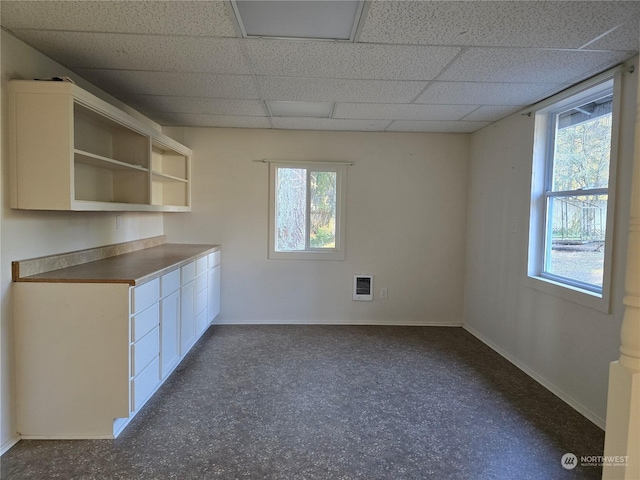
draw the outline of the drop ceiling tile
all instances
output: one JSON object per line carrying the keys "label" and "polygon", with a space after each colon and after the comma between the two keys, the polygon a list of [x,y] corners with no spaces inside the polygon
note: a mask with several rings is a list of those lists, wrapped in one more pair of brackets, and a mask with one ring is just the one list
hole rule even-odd
{"label": "drop ceiling tile", "polygon": [[545,83],[564,83],[579,75],[586,79],[590,74],[596,73],[623,61],[632,56],[630,52],[601,52],[573,50],[545,50],[514,48],[470,48],[461,54],[437,80],[443,81],[447,80],[456,81]]}
{"label": "drop ceiling tile", "polygon": [[119,94],[136,94],[174,96],[181,96],[187,94],[197,97],[202,97],[248,99],[259,99],[258,93],[253,78],[247,75],[225,75],[190,73],[134,71],[126,70],[82,69],[78,68],[73,70],[83,78],[115,96]]}
{"label": "drop ceiling tile", "polygon": [[19,38],[67,67],[126,69],[164,71],[203,72],[235,74],[249,74],[250,70],[241,49],[241,39],[123,34],[26,30],[16,30],[15,34]]}
{"label": "drop ceiling tile", "polygon": [[597,1],[593,2],[577,1],[436,1],[397,1],[373,0],[360,35],[360,41],[376,43],[402,43],[440,45],[577,48],[630,18],[640,18],[640,4],[632,1]]}
{"label": "drop ceiling tile", "polygon": [[374,100],[383,103],[409,103],[425,88],[428,82],[410,81],[393,81],[353,80],[297,77],[258,77],[258,81],[263,98],[267,100],[312,101],[359,102],[370,102]]}
{"label": "drop ceiling tile", "polygon": [[339,42],[297,41],[252,39],[246,41],[247,50],[257,75],[301,76],[325,78],[395,80],[432,80],[456,55],[461,49],[453,47],[442,47],[383,45],[373,45]]}
{"label": "drop ceiling tile", "polygon": [[234,26],[224,3],[219,1],[137,1],[2,1],[2,25],[10,30],[19,29],[36,29],[126,33],[144,33],[199,36],[236,37]]}
{"label": "drop ceiling tile", "polygon": [[280,129],[309,130],[325,130],[348,131],[382,131],[389,124],[389,120],[353,120],[337,119],[315,118],[291,118],[275,117],[271,119],[273,128]]}
{"label": "drop ceiling tile", "polygon": [[138,95],[125,95],[121,94],[117,97],[125,103],[130,106],[144,112],[149,111],[171,113],[183,113],[217,115],[266,116],[267,112],[263,102],[259,100],[252,100],[178,96]]}
{"label": "drop ceiling tile", "polygon": [[429,84],[425,91],[417,98],[415,103],[421,103],[434,104],[445,101],[452,104],[481,105],[485,104],[504,105],[527,105],[543,98],[568,86],[561,83],[497,83],[475,82],[444,82],[436,81]]}
{"label": "drop ceiling tile", "polygon": [[525,107],[526,105],[517,106],[493,105],[484,105],[486,106],[481,106],[471,113],[463,118],[464,121],[487,121],[491,122],[499,120]]}
{"label": "drop ceiling tile", "polygon": [[268,117],[216,115],[180,114],[175,113],[173,114],[163,114],[169,117],[165,120],[170,123],[164,123],[165,126],[182,126],[205,127],[251,128],[271,128]]}
{"label": "drop ceiling tile", "polygon": [[340,103],[336,105],[333,118],[360,119],[428,120],[456,120],[460,119],[471,112],[478,107],[471,105],[426,105],[404,104],[354,103]]}
{"label": "drop ceiling tile", "polygon": [[434,132],[457,133],[470,133],[490,124],[491,122],[457,121],[394,121],[385,131],[410,132]]}
{"label": "drop ceiling tile", "polygon": [[639,27],[640,21],[636,18],[625,23],[603,37],[589,44],[585,47],[586,49],[605,50],[621,50],[638,51],[640,40],[640,29]]}

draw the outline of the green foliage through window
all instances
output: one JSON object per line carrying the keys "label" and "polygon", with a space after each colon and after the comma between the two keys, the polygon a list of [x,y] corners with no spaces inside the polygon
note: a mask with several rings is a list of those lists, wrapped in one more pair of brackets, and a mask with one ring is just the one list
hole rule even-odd
{"label": "green foliage through window", "polygon": [[305,168],[287,167],[278,167],[276,171],[276,222],[276,251],[301,251],[308,248],[333,249],[336,245],[337,172],[333,171],[316,171]]}

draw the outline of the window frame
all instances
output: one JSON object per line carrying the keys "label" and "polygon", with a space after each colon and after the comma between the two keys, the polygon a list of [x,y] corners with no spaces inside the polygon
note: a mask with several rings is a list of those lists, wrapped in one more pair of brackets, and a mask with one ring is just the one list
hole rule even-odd
{"label": "window frame", "polygon": [[[307,260],[345,260],[346,191],[347,164],[340,162],[269,162],[269,218],[268,241],[268,259]],[[276,175],[279,168],[307,169],[307,187],[306,204],[307,216],[305,241],[306,245],[304,250],[286,251],[279,251],[275,250],[276,244]],[[312,172],[336,172],[336,209],[335,232],[335,248],[314,248],[309,246],[309,224],[310,194],[309,185]]]}
{"label": "window frame", "polygon": [[[527,276],[527,285],[538,290],[606,313],[610,312],[610,307],[616,188],[616,177],[618,158],[619,128],[621,93],[621,74],[619,69],[614,69],[557,95],[544,102],[544,105],[535,111],[534,144],[532,170]],[[609,174],[608,187],[571,191],[558,191],[563,194],[572,193],[579,195],[597,194],[604,190],[607,195],[606,235],[604,245],[604,256],[602,289],[582,282],[545,272],[545,251],[547,247],[548,225],[547,226],[548,198],[559,198],[558,192],[553,192],[553,157],[555,145],[555,115],[575,106],[609,93],[613,94]]]}

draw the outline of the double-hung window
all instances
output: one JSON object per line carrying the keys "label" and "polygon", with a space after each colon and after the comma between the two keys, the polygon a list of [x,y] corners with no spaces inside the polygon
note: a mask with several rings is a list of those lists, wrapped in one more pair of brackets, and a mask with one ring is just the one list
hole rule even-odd
{"label": "double-hung window", "polygon": [[536,123],[532,191],[532,206],[529,249],[529,276],[546,284],[542,289],[603,310],[608,309],[608,296],[613,218],[612,197],[614,183],[618,101],[614,92],[614,79],[610,78],[571,95],[565,97],[536,112]]}
{"label": "double-hung window", "polygon": [[346,164],[334,164],[330,162],[319,163],[270,163],[270,203],[269,258],[276,259],[341,260],[345,258],[344,243],[346,171]]}

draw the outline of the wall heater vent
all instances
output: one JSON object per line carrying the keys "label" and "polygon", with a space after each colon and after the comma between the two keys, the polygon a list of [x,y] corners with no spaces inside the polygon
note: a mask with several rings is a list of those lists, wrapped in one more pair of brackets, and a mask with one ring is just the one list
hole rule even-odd
{"label": "wall heater vent", "polygon": [[358,275],[354,275],[353,292],[353,301],[373,301],[373,275],[364,275],[360,274]]}

